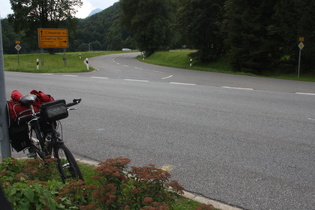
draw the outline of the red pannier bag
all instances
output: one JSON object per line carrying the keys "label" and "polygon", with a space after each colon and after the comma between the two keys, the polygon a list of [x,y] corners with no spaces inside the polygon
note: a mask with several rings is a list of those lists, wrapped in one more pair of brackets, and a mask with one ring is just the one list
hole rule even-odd
{"label": "red pannier bag", "polygon": [[[17,90],[13,90],[11,94],[11,100],[7,101],[7,105],[9,126],[9,133],[12,147],[18,152],[30,146],[30,141],[28,131],[28,127],[27,123],[18,123],[17,121],[17,117],[19,113],[28,109],[29,109],[29,107],[21,105],[20,103],[20,99],[23,95]],[[33,105],[35,112],[39,112],[39,108],[44,102],[54,101],[53,97],[44,93],[40,91],[39,91],[34,90],[29,93],[32,94],[37,95],[37,99]],[[26,115],[31,113],[28,113],[28,112],[20,116]]]}

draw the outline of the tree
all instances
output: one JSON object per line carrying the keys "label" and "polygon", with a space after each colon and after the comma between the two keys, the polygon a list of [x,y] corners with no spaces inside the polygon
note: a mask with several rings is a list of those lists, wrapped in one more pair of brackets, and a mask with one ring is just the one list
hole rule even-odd
{"label": "tree", "polygon": [[[3,49],[5,54],[12,53],[17,53],[16,49],[14,48],[15,44],[16,46],[15,41],[19,40],[20,42],[20,36],[14,32],[13,28],[10,23],[9,23],[7,19],[3,19],[2,21],[1,19],[2,25],[2,29],[3,45]],[[22,49],[24,52],[24,45]]]}
{"label": "tree", "polygon": [[276,39],[273,33],[270,32],[270,28],[273,24],[273,19],[275,0],[252,1],[236,0],[227,0],[225,7],[226,12],[225,15],[225,19],[224,30],[227,36],[226,40],[226,47],[229,51],[231,65],[235,70],[248,72],[256,74],[262,74],[265,70],[269,70],[274,62],[274,61],[279,59],[279,55],[277,50],[275,50],[276,45],[275,41]]}
{"label": "tree", "polygon": [[168,48],[172,40],[172,25],[174,22],[176,5],[174,0],[120,0],[120,4],[123,11],[122,20],[122,25],[132,32],[140,50],[145,51],[146,55],[150,55],[156,51]]}
{"label": "tree", "polygon": [[221,55],[223,48],[223,41],[221,31],[221,26],[223,18],[224,10],[223,8],[225,0],[214,0],[210,1],[198,0],[182,0],[181,5],[178,11],[178,23],[180,27],[181,34],[183,35],[186,42],[191,45],[198,50],[197,56],[200,60],[205,61],[212,61],[217,59]]}
{"label": "tree", "polygon": [[121,50],[123,45],[122,44],[122,37],[121,28],[117,26],[119,26],[119,24],[113,24],[108,30],[108,31],[105,38],[105,43],[107,47],[107,50]]}
{"label": "tree", "polygon": [[275,6],[275,12],[273,17],[274,23],[273,29],[275,34],[279,37],[277,44],[282,56],[287,59],[282,59],[287,64],[291,64],[291,71],[295,71],[298,59],[299,50],[297,46],[299,42],[298,39],[300,37],[304,37],[305,39],[303,51],[302,56],[302,64],[303,69],[309,72],[315,72],[315,62],[314,58],[315,50],[315,27],[313,23],[315,22],[315,4],[314,0],[294,1],[296,0],[278,0]]}
{"label": "tree", "polygon": [[55,28],[64,27],[70,30],[74,30],[74,16],[76,13],[76,7],[80,7],[83,4],[81,0],[10,0],[12,10],[15,14],[9,15],[9,19],[14,25],[15,31],[24,31],[27,38],[29,42],[33,44],[36,40],[37,30],[39,28]]}

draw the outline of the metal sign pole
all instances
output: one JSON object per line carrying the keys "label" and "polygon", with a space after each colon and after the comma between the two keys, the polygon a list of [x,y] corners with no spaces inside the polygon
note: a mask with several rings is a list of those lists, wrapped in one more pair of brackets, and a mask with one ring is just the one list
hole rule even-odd
{"label": "metal sign pole", "polygon": [[[22,47],[18,44],[15,46],[16,51],[17,49],[18,59],[18,64],[20,67],[20,59],[19,52]],[[16,41],[16,43],[20,43],[20,41]]]}
{"label": "metal sign pole", "polygon": [[18,52],[18,66],[20,66],[20,59],[19,50],[17,50]]}
{"label": "metal sign pole", "polygon": [[298,68],[298,78],[300,78],[300,72],[301,58],[301,50],[302,52],[301,48],[299,51],[299,55]]}
{"label": "metal sign pole", "polygon": [[298,69],[298,78],[300,78],[300,71],[301,59],[302,49],[304,48],[304,44],[303,43],[305,39],[303,38],[305,37],[299,37],[300,44],[299,42],[298,46],[300,50],[299,49],[299,54]]}
{"label": "metal sign pole", "polygon": [[63,58],[65,67],[67,65],[67,61],[66,58],[67,60],[66,55],[66,48],[63,48],[64,56]]}
{"label": "metal sign pole", "polygon": [[1,158],[4,159],[11,156],[10,144],[9,139],[8,122],[7,115],[6,102],[5,89],[4,68],[3,49],[2,34],[1,17],[0,20],[0,140]]}

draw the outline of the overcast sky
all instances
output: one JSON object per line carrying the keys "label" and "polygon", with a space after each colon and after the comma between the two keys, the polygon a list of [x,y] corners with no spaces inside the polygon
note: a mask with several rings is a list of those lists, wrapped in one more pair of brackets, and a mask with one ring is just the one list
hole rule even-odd
{"label": "overcast sky", "polygon": [[[83,4],[84,5],[80,8],[78,10],[76,17],[81,18],[85,18],[89,15],[92,10],[99,8],[103,10],[111,6],[115,3],[119,1],[120,0],[82,0]],[[6,18],[8,14],[12,14],[13,13],[11,9],[10,1],[8,0],[1,0],[0,15],[1,18]]]}

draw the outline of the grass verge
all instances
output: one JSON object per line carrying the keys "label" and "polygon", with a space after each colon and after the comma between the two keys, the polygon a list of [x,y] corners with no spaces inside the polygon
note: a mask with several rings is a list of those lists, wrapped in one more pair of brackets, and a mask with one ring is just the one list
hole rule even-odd
{"label": "grass verge", "polygon": [[190,66],[190,59],[189,54],[196,51],[192,50],[172,50],[170,51],[165,51],[157,52],[143,60],[142,56],[138,56],[138,60],[148,63],[156,65],[166,66],[194,70],[205,71],[223,73],[232,74],[253,76],[260,77],[264,77],[280,79],[293,80],[306,81],[315,82],[315,75],[308,74],[308,75],[301,74],[299,79],[296,74],[290,73],[283,74],[278,73],[282,71],[277,70],[269,72],[269,75],[260,76],[248,73],[234,71],[226,58],[221,58],[215,62],[207,63],[201,63],[195,60],[192,60],[192,66]]}
{"label": "grass verge", "polygon": [[[111,54],[122,53],[122,51],[102,51],[98,52],[94,51],[92,52],[81,52],[83,53],[75,52],[67,52],[65,56],[64,53],[48,54],[49,53],[40,54],[29,54],[11,55],[13,54],[8,55],[4,55],[4,69],[7,71],[28,72],[41,73],[63,73],[86,72],[88,71],[85,64],[84,63],[84,59],[98,56]],[[39,71],[36,67],[36,62],[39,58]],[[89,71],[95,70],[90,66]],[[64,55],[66,58],[66,62],[65,64]],[[81,53],[81,58],[79,57]]]}

